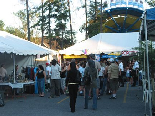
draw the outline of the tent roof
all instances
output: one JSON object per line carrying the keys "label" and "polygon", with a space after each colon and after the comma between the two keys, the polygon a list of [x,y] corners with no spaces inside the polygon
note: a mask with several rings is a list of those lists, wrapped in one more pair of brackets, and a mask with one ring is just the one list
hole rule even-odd
{"label": "tent roof", "polygon": [[[155,8],[150,8],[152,9],[147,9],[146,12],[147,28],[148,40],[150,40],[155,41]],[[145,30],[144,32],[145,28],[144,30],[144,24],[143,23],[145,22],[142,22],[141,32],[142,38],[143,41],[145,37]],[[145,15],[145,12],[144,13]]]}
{"label": "tent roof", "polygon": [[131,33],[101,33],[96,35],[91,38],[76,44],[72,46],[60,51],[60,54],[66,54],[68,55],[73,54],[77,55],[84,54],[89,54],[93,53],[94,54],[98,54],[103,52],[105,53],[121,51],[126,50],[130,50],[134,47],[136,47],[138,46],[138,42],[139,34],[138,32],[135,32]]}
{"label": "tent roof", "polygon": [[39,55],[49,54],[53,54],[57,53],[53,50],[48,49],[39,45],[33,43],[29,41],[25,40],[13,35],[3,31],[0,31],[0,52],[3,53],[5,52],[10,53],[14,53],[18,55],[34,55],[41,54]]}
{"label": "tent roof", "polygon": [[155,20],[155,8],[150,8],[152,9],[147,9],[146,11],[147,13],[146,12],[147,16],[147,20]]}

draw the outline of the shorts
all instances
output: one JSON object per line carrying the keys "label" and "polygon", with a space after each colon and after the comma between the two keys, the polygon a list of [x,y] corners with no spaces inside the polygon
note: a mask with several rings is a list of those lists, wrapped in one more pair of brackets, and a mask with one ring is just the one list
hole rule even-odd
{"label": "shorts", "polygon": [[84,81],[83,76],[80,80],[80,86],[84,86]]}
{"label": "shorts", "polygon": [[115,79],[110,79],[110,87],[112,91],[116,91],[118,88],[118,78],[113,78]]}

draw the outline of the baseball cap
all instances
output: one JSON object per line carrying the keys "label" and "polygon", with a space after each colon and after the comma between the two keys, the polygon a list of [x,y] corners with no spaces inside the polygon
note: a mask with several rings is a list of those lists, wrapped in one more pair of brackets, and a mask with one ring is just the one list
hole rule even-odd
{"label": "baseball cap", "polygon": [[49,65],[49,63],[46,63],[46,65]]}
{"label": "baseball cap", "polygon": [[115,59],[111,58],[107,61],[114,62],[114,60]]}

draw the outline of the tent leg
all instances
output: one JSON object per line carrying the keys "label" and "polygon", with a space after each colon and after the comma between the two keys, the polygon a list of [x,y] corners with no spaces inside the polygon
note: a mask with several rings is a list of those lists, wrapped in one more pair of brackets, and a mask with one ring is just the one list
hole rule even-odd
{"label": "tent leg", "polygon": [[145,35],[146,49],[146,57],[147,63],[146,61],[147,67],[147,72],[148,84],[149,98],[149,104],[150,112],[150,116],[152,116],[152,105],[151,101],[152,103],[151,96],[151,92],[150,79],[149,65],[148,49],[148,45],[147,34],[147,30],[146,17],[146,13],[145,11],[144,19],[144,23]]}
{"label": "tent leg", "polygon": [[12,82],[16,83],[15,74],[15,54],[13,52],[13,65],[14,75],[13,73],[14,81]]}

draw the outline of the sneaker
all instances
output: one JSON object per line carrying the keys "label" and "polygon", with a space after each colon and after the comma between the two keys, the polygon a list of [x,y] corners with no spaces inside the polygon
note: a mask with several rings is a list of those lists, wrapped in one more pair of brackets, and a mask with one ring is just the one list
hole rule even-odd
{"label": "sneaker", "polygon": [[54,96],[50,96],[47,98],[54,98]]}
{"label": "sneaker", "polygon": [[93,97],[88,97],[89,100],[93,99],[91,98]]}
{"label": "sneaker", "polygon": [[98,95],[97,100],[101,99]]}
{"label": "sneaker", "polygon": [[116,95],[115,97],[112,96],[108,99],[116,99]]}

